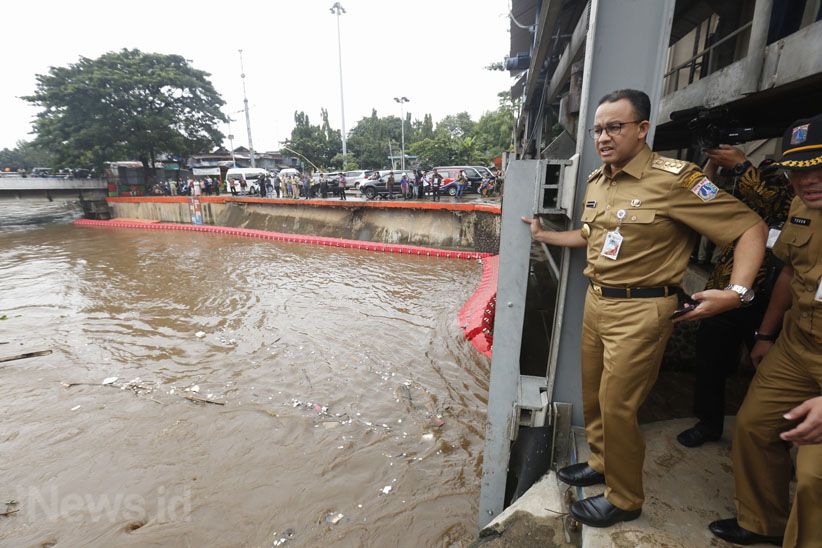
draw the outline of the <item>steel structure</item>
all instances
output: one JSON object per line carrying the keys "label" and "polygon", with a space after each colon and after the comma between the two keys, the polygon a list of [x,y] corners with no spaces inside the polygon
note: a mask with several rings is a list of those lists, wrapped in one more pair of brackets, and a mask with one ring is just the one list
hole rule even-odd
{"label": "steel structure", "polygon": [[578,227],[580,206],[588,174],[601,164],[585,131],[591,124],[599,98],[616,89],[631,88],[646,90],[652,101],[650,145],[679,158],[698,160],[685,119],[672,120],[671,113],[696,107],[722,107],[743,124],[757,126],[759,140],[754,148],[760,155],[774,149],[783,128],[795,119],[822,111],[822,56],[807,53],[822,50],[822,21],[818,20],[820,2],[792,3],[769,0],[730,0],[718,3],[693,0],[511,0],[511,48],[508,66],[517,80],[510,92],[522,105],[514,131],[514,159],[507,165],[505,205],[503,210],[499,278],[480,505],[479,525],[484,526],[511,501],[506,501],[506,483],[511,480],[510,460],[512,444],[525,427],[550,425],[555,429],[551,464],[569,460],[567,429],[582,422],[579,365],[580,332],[586,282],[582,274],[586,259],[584,251],[542,247],[548,274],[557,287],[552,322],[544,363],[544,375],[524,374],[523,333],[528,275],[534,275],[529,228],[518,217],[537,213],[544,223],[560,231]]}

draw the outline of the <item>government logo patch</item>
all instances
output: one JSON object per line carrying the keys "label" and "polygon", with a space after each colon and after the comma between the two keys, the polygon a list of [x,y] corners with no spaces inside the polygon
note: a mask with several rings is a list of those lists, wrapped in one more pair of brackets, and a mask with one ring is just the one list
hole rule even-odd
{"label": "government logo patch", "polygon": [[807,140],[808,130],[810,124],[806,124],[793,128],[790,141],[790,144],[794,145],[803,143]]}
{"label": "government logo patch", "polygon": [[706,202],[713,200],[718,194],[719,190],[707,177],[703,177],[701,181],[694,185],[691,191],[702,200]]}

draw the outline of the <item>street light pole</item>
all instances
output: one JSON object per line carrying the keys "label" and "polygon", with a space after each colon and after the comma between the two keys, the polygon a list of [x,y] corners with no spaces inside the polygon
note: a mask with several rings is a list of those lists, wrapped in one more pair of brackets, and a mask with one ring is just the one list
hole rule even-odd
{"label": "street light pole", "polygon": [[401,112],[401,169],[404,173],[405,169],[405,165],[404,130],[404,118],[405,120],[403,104],[409,102],[409,99],[404,96],[402,97],[394,97],[394,100],[400,104]]}
{"label": "street light pole", "polygon": [[239,49],[241,68],[241,77],[243,86],[244,102],[244,106],[247,130],[250,153],[250,162],[252,168],[256,167],[254,149],[252,139],[248,101],[246,90],[245,77],[242,54],[243,50]]}
{"label": "street light pole", "polygon": [[347,12],[345,10],[339,2],[335,2],[330,10],[332,14],[335,14],[337,19],[338,49],[339,72],[340,84],[341,106],[341,133],[342,143],[343,165],[343,169],[345,169],[345,160],[347,152],[347,141],[345,125],[344,106],[343,79],[341,52],[340,23],[340,15]]}
{"label": "street light pole", "polygon": [[237,167],[234,148],[233,143],[234,136],[231,127],[231,122],[236,121],[235,119],[231,118],[231,114],[238,114],[244,112],[243,110],[238,110],[227,114],[228,136],[230,143],[230,149],[232,160],[232,167]]}

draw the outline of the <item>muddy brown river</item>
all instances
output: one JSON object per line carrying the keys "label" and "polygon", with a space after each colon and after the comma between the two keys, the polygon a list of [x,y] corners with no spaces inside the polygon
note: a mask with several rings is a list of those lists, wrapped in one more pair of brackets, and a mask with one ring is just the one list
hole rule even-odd
{"label": "muddy brown river", "polygon": [[464,546],[475,539],[489,365],[464,339],[455,315],[480,279],[478,262],[391,255],[207,234],[75,227],[67,223],[76,215],[55,204],[0,203],[0,358],[47,349],[49,355],[0,363],[0,514],[0,546]]}

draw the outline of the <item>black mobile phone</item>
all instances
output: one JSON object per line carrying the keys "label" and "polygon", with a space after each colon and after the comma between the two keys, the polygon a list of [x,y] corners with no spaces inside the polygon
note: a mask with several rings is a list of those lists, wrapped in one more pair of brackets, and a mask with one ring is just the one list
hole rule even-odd
{"label": "black mobile phone", "polygon": [[674,319],[679,317],[693,310],[701,302],[688,297],[686,297],[679,308],[674,311],[670,317],[670,319]]}

